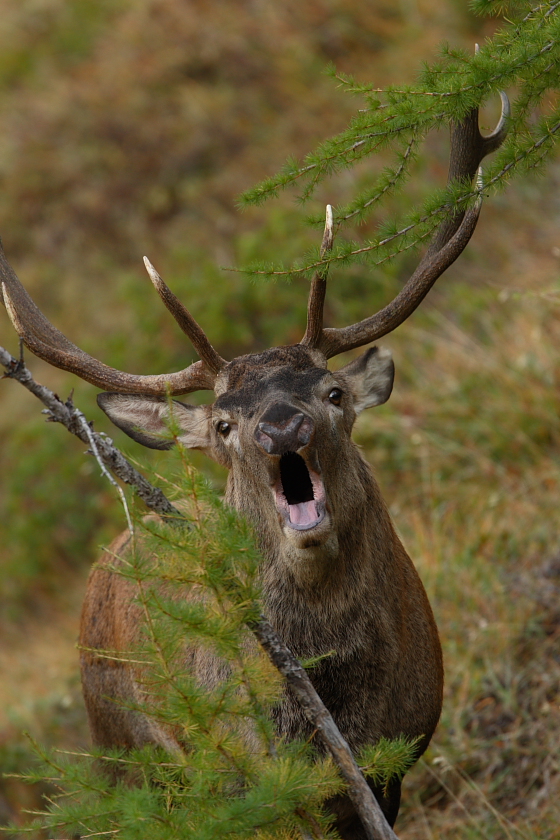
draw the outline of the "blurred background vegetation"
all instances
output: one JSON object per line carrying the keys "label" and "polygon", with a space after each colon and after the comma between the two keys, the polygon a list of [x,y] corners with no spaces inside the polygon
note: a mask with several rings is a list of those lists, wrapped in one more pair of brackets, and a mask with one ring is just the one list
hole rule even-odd
{"label": "blurred background vegetation", "polygon": [[[380,157],[323,184],[311,206],[303,211],[288,195],[260,209],[236,210],[239,193],[344,127],[356,104],[323,73],[329,62],[363,82],[408,83],[442,40],[471,49],[500,23],[473,16],[464,0],[284,0],[233,0],[3,0],[0,28],[0,231],[8,258],[39,305],[63,332],[105,363],[144,374],[183,368],[194,355],[155,296],[140,260],[145,253],[203,326],[224,357],[299,340],[304,330],[306,282],[255,283],[228,268],[259,260],[291,262],[317,243],[318,233],[305,226],[306,213],[346,201],[358,182],[384,165]],[[560,168],[554,162],[543,177],[517,181],[487,204],[470,247],[408,323],[382,342],[394,351],[397,383],[390,403],[360,418],[355,437],[373,464],[401,535],[425,582],[442,634],[447,676],[444,716],[426,760],[408,776],[398,830],[403,840],[442,838],[557,838],[560,819],[560,537],[558,523],[560,472],[559,370],[560,322]],[[59,427],[45,426],[38,403],[14,381],[0,386],[0,769],[10,773],[30,761],[24,728],[44,742],[71,749],[88,744],[74,645],[86,572],[100,549],[126,524],[118,500],[80,444]],[[418,259],[408,254],[382,272],[356,267],[331,273],[327,319],[335,326],[359,319],[394,295]],[[114,434],[95,405],[95,388],[29,357],[34,376],[65,397],[74,387],[76,402],[101,430]],[[432,135],[412,181],[398,201],[406,203],[446,180],[447,135]],[[44,793],[7,778],[0,782],[0,821],[16,818]],[[116,443],[155,472],[165,469],[165,455],[148,453],[115,432]],[[7,318],[0,311],[0,343],[17,356],[17,341]],[[482,121],[492,127],[499,103]],[[367,237],[368,225],[351,234]],[[218,486],[224,475],[211,471]]]}

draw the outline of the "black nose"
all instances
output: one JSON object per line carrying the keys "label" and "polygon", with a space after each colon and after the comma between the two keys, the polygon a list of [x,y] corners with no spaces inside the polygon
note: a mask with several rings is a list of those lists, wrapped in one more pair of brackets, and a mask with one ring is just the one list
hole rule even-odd
{"label": "black nose", "polygon": [[261,418],[254,436],[256,441],[268,454],[281,455],[287,452],[296,452],[305,445],[309,443],[314,430],[314,424],[311,418],[295,407],[283,402],[279,402],[272,405]]}

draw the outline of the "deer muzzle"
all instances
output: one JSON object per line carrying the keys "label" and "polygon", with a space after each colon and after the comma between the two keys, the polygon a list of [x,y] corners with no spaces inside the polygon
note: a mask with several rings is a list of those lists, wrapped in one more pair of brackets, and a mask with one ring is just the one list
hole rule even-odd
{"label": "deer muzzle", "polygon": [[274,404],[263,414],[255,432],[255,439],[258,445],[269,455],[282,455],[289,452],[296,452],[310,442],[314,431],[314,423],[312,419],[301,411],[286,403],[280,402]]}
{"label": "deer muzzle", "polygon": [[255,441],[268,455],[280,457],[277,463],[278,472],[273,488],[277,510],[286,527],[293,531],[308,531],[317,527],[325,518],[325,494],[322,479],[316,469],[312,469],[299,452],[309,445],[312,441],[315,429],[314,421],[302,411],[284,402],[278,402],[269,407],[260,420],[254,435]]}

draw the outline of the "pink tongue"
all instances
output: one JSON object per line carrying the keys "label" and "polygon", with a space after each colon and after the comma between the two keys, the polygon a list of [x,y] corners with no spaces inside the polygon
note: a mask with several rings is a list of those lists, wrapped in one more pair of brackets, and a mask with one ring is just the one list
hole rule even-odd
{"label": "pink tongue", "polygon": [[310,501],[289,505],[289,512],[290,522],[295,525],[309,525],[316,521],[318,517],[314,500],[310,500]]}

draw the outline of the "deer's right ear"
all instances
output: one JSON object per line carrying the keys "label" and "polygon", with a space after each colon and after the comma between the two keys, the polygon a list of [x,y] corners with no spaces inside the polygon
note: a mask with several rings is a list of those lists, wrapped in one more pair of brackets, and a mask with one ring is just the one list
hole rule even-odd
{"label": "deer's right ear", "polygon": [[97,395],[97,402],[113,423],[137,442],[149,448],[162,450],[172,448],[175,442],[173,432],[186,448],[205,450],[211,455],[209,415],[210,406],[194,406],[174,400],[168,400],[164,398],[139,395],[128,395],[110,392],[105,392]]}
{"label": "deer's right ear", "polygon": [[394,378],[394,366],[390,351],[386,348],[374,346],[370,348],[359,357],[340,369],[339,373],[344,374],[350,385],[354,398],[354,408],[357,415],[367,408],[385,403],[391,394]]}

